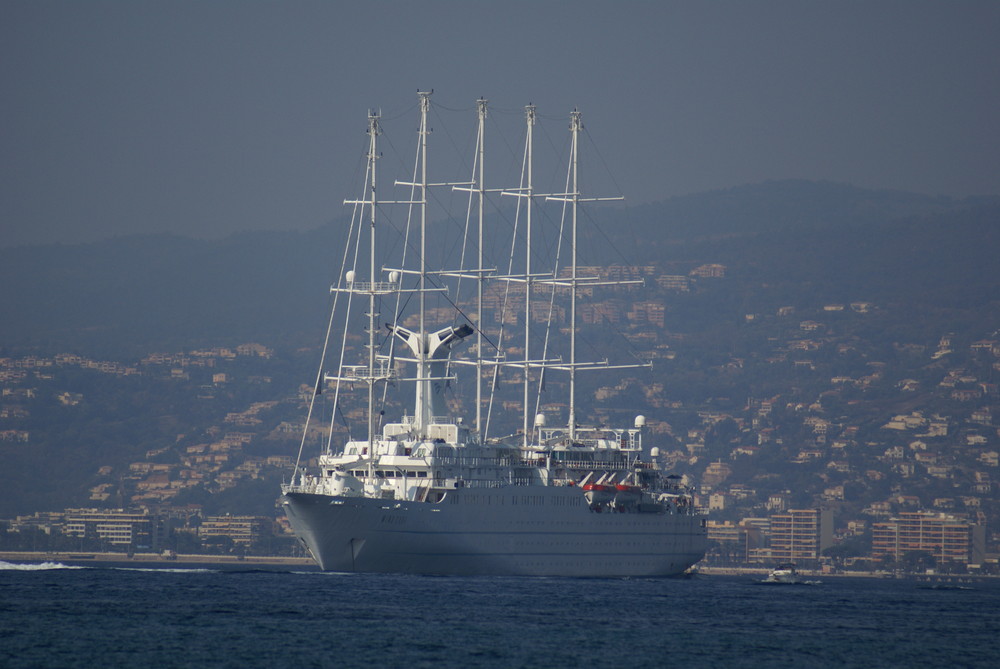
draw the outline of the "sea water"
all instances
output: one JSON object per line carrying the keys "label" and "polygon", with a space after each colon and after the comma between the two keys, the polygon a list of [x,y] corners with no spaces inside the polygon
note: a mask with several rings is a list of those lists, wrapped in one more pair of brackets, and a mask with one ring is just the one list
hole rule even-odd
{"label": "sea water", "polygon": [[912,580],[829,578],[816,585],[761,586],[751,577],[702,576],[686,579],[605,579],[438,577],[322,573],[311,570],[216,568],[137,568],[128,565],[75,567],[58,564],[15,565],[0,562],[0,667],[559,667],[563,666],[670,667],[997,667],[1000,648],[1000,582],[963,583],[961,589],[936,589]]}

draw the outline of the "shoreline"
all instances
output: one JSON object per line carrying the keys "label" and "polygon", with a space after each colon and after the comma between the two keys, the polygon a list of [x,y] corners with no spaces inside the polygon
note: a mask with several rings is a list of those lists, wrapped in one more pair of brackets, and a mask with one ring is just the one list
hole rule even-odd
{"label": "shoreline", "polygon": [[113,563],[135,563],[164,565],[179,564],[206,564],[242,566],[250,565],[318,567],[313,559],[306,557],[266,556],[242,556],[195,554],[180,554],[167,556],[159,553],[137,553],[130,555],[123,553],[85,552],[61,552],[0,551],[0,561],[33,562]]}
{"label": "shoreline", "polygon": [[[854,571],[826,572],[821,569],[798,568],[797,572],[801,576],[812,578],[858,578],[897,579],[945,583],[952,582],[970,582],[996,579],[1000,576],[989,574],[955,574],[933,573],[896,573],[881,571]],[[771,572],[771,568],[763,567],[726,567],[696,566],[693,570],[696,574],[708,576],[765,576]]]}
{"label": "shoreline", "polygon": [[[765,577],[773,570],[768,567],[729,567],[695,566],[694,571],[698,574],[712,576],[758,576]],[[894,578],[893,574],[882,572],[863,571],[851,572],[825,572],[819,569],[800,568],[796,570],[800,576],[811,577],[834,577],[838,578],[845,577],[868,578]],[[925,575],[906,575],[907,578]]]}
{"label": "shoreline", "polygon": [[[76,565],[91,563],[139,564],[162,567],[173,565],[258,566],[291,567],[319,569],[314,560],[308,557],[269,556],[244,556],[197,554],[181,554],[165,556],[159,553],[136,553],[130,556],[124,553],[80,552],[0,551],[0,562],[25,563],[70,563]],[[901,579],[942,583],[969,582],[998,579],[1000,576],[985,574],[897,574],[885,572],[862,571],[852,572],[824,572],[819,569],[798,569],[800,576],[816,578],[856,578]],[[693,569],[689,574],[703,576],[748,576],[765,577],[771,570],[766,567],[721,567],[701,566]]]}

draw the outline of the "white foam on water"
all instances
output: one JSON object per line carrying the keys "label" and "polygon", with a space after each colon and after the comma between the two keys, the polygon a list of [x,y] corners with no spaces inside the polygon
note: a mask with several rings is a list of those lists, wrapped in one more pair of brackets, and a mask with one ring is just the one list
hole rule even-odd
{"label": "white foam on water", "polygon": [[189,568],[191,569],[179,568],[131,567],[111,567],[110,569],[121,571],[148,572],[163,573],[215,573],[220,571],[216,569],[198,568]]}
{"label": "white foam on water", "polygon": [[57,562],[27,563],[13,563],[0,561],[0,570],[27,571],[40,571],[66,569],[85,569],[88,567],[78,566],[72,566]]}

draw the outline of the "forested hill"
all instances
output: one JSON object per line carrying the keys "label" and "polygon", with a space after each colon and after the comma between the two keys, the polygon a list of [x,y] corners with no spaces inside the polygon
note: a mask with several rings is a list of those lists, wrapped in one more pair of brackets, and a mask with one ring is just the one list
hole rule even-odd
{"label": "forested hill", "polygon": [[[582,253],[589,264],[657,264],[664,271],[686,272],[693,262],[714,262],[728,265],[730,276],[743,283],[749,309],[759,301],[792,303],[806,292],[809,299],[842,300],[864,295],[873,300],[977,301],[994,299],[1000,274],[1000,197],[960,200],[801,181],[781,181],[673,198],[653,205],[596,210],[600,232],[585,234]],[[343,221],[308,232],[251,232],[209,242],[166,235],[124,237],[83,245],[54,245],[0,249],[0,345],[101,354],[184,348],[233,341],[314,341],[323,328],[328,292],[338,265],[344,227]],[[458,235],[441,229],[441,237]]]}

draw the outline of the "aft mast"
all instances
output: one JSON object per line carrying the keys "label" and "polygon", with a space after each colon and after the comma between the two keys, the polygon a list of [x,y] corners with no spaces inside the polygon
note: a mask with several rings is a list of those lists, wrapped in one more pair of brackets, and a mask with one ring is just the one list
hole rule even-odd
{"label": "aft mast", "polygon": [[577,302],[577,217],[580,195],[578,185],[578,139],[581,126],[581,113],[575,109],[571,114],[571,122],[570,127],[572,139],[571,146],[572,173],[571,206],[571,284],[570,359],[569,417],[568,418],[569,438],[571,442],[576,440],[576,376]]}
{"label": "aft mast", "polygon": [[571,259],[569,280],[562,280],[557,277],[547,282],[557,286],[569,287],[570,293],[570,359],[568,364],[553,365],[552,369],[562,369],[569,372],[569,409],[567,437],[571,443],[576,442],[578,429],[576,418],[576,374],[579,369],[603,369],[651,367],[651,363],[608,366],[607,361],[599,363],[577,361],[576,349],[577,333],[577,305],[578,289],[581,284],[589,286],[639,284],[643,281],[600,281],[598,277],[580,277],[578,270],[578,210],[581,203],[590,202],[623,200],[623,197],[582,197],[579,187],[579,135],[583,128],[581,111],[575,110],[570,115],[571,146],[570,165],[570,192],[545,197],[549,200],[560,201],[569,204],[571,217],[570,247]]}
{"label": "aft mast", "polygon": [[487,115],[487,100],[480,97],[477,101],[478,125],[478,176],[477,180],[478,200],[477,287],[477,323],[476,366],[476,429],[481,439],[485,439],[484,427],[482,422],[483,384],[482,376],[483,362],[482,350],[483,344],[483,304],[485,279],[484,274],[484,220],[485,184],[485,123]]}

